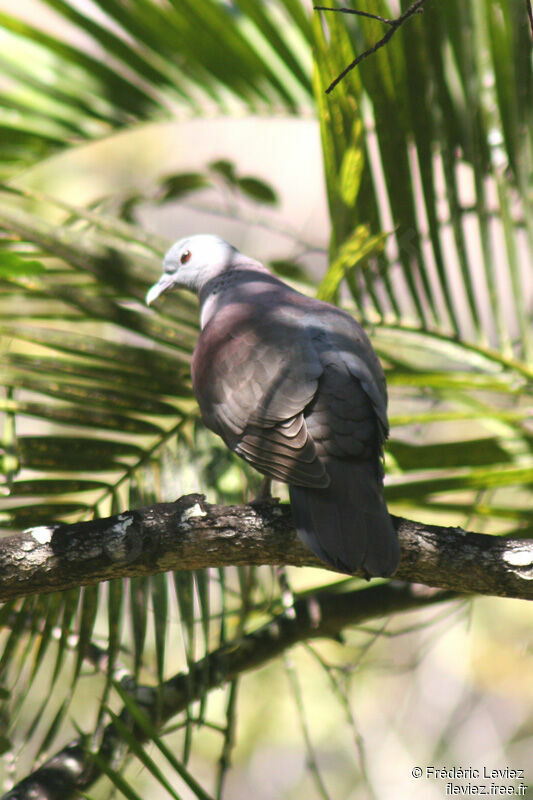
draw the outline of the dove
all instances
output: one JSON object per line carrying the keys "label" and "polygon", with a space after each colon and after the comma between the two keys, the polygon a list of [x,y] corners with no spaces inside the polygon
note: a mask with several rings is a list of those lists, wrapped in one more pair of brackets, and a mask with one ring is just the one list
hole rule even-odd
{"label": "dove", "polygon": [[191,363],[192,386],[205,425],[221,437],[228,447],[266,477],[288,484],[292,515],[298,536],[318,557],[340,572],[352,574],[360,570],[365,577],[393,575],[400,560],[399,542],[383,497],[383,446],[388,434],[386,382],[381,364],[362,326],[347,312],[331,304],[304,295],[283,282],[259,262],[243,254],[227,242],[215,235],[201,234],[180,239],[168,250],[163,263],[163,274],[145,295],[148,306],[164,293],[174,289],[186,289],[198,295],[200,310],[200,331]]}

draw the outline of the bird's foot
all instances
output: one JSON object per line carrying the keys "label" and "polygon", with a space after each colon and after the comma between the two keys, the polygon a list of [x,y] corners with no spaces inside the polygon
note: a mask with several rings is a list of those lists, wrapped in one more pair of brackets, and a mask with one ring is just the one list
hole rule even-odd
{"label": "bird's foot", "polygon": [[259,489],[256,495],[250,501],[250,505],[252,506],[255,504],[266,503],[273,499],[272,496],[272,482],[271,478],[264,478],[259,485]]}
{"label": "bird's foot", "polygon": [[277,498],[273,498],[271,492],[271,486],[272,482],[270,478],[265,477],[261,482],[257,493],[248,504],[252,506],[267,504],[277,504],[280,500]]}

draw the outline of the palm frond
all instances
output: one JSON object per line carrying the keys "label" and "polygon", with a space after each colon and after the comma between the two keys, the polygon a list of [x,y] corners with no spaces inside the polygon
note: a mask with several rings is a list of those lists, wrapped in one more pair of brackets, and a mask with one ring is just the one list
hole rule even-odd
{"label": "palm frond", "polygon": [[[370,45],[378,23],[363,20],[349,33],[344,15],[327,14],[329,41],[325,39],[322,24],[314,20],[318,78],[315,87],[321,110],[323,140],[331,209],[342,203],[340,162],[327,153],[348,153],[349,127],[356,114],[363,124],[366,161],[348,231],[335,234],[334,254],[357,223],[368,220],[389,233],[385,256],[376,256],[374,272],[360,270],[360,280],[349,283],[354,299],[360,304],[361,284],[367,287],[367,302],[380,316],[394,314],[397,318],[465,340],[476,341],[527,360],[531,356],[532,302],[525,290],[527,267],[533,260],[531,229],[531,94],[533,85],[526,27],[512,3],[475,3],[467,8],[456,2],[428,9],[424,15],[410,21],[387,47],[364,62],[358,74],[351,73],[327,98],[323,97],[324,84],[354,57],[353,42]],[[357,8],[392,17],[387,3],[362,3]],[[376,283],[387,294],[387,305],[377,303]],[[517,53],[508,71],[501,52]]]}
{"label": "palm frond", "polygon": [[[8,83],[0,91],[4,114],[0,114],[0,139],[5,145],[2,168],[9,173],[20,163],[33,163],[77,141],[107,136],[110,132],[143,120],[169,118],[173,107],[191,114],[201,113],[206,101],[225,111],[240,102],[250,109],[278,106],[288,112],[296,110],[298,102],[310,103],[310,81],[300,56],[310,58],[303,45],[299,56],[284,32],[290,16],[305,27],[305,18],[292,2],[273,16],[257,4],[241,3],[242,11],[213,0],[198,0],[163,6],[152,0],[143,0],[131,6],[109,0],[80,9],[65,0],[43,0],[52,20],[49,27],[70,30],[78,43],[71,45],[66,35],[55,35],[39,25],[29,23],[2,11],[0,25],[4,40],[2,67]],[[262,44],[267,42],[277,64],[273,65]],[[288,32],[296,32],[292,21]],[[224,57],[220,56],[222,42]]]}

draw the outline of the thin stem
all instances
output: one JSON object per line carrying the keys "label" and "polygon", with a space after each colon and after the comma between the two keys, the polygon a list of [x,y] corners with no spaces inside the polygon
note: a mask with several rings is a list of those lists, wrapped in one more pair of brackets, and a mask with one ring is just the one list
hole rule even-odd
{"label": "thin stem", "polygon": [[301,687],[297,673],[290,657],[285,655],[284,658],[284,664],[294,698],[307,753],[307,764],[319,794],[323,800],[331,800],[319,769],[317,759],[307,721]]}
{"label": "thin stem", "polygon": [[368,800],[378,800],[372,788],[368,772],[364,738],[359,729],[356,718],[349,700],[347,691],[340,685],[340,682],[335,673],[335,668],[328,664],[325,660],[309,642],[305,642],[304,646],[325,672],[330,683],[332,691],[339,701],[345,713],[347,723],[353,733],[354,741],[357,754],[360,774],[367,792]]}
{"label": "thin stem", "polygon": [[236,732],[236,712],[239,681],[237,677],[230,684],[229,694],[226,711],[226,726],[224,730],[224,741],[221,755],[219,761],[219,771],[217,783],[216,800],[222,800],[225,781],[226,777],[231,765],[231,754],[235,744]]}
{"label": "thin stem", "polygon": [[313,6],[314,10],[332,11],[341,13],[352,14],[376,20],[395,27],[396,21],[378,15],[363,11],[346,8],[342,7],[340,8],[320,6]]}
{"label": "thin stem", "polygon": [[424,11],[421,7],[425,0],[416,0],[404,13],[394,20],[391,20],[367,13],[350,9],[325,7],[317,6],[314,10],[321,10],[334,11],[342,13],[351,13],[378,20],[390,26],[390,28],[384,36],[374,45],[366,50],[352,61],[331,83],[326,90],[326,94],[329,94],[348,73],[352,71],[360,62],[388,43],[396,31],[407,19],[413,15]]}

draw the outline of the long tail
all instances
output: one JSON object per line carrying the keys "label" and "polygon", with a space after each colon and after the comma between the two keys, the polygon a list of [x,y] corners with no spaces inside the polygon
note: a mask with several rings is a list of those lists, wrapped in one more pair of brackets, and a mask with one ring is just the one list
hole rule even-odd
{"label": "long tail", "polygon": [[397,536],[384,501],[380,483],[373,465],[369,463],[355,463],[335,460],[327,462],[331,481],[330,486],[324,489],[317,489],[290,485],[289,489],[293,519],[300,539],[318,556],[339,570],[350,574],[362,568],[368,576],[391,576],[397,568],[400,558],[400,550]]}

